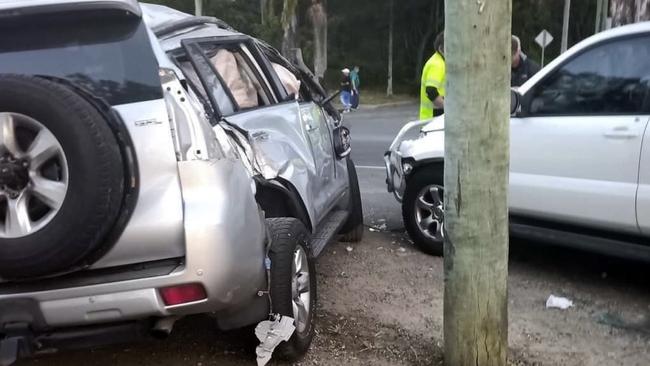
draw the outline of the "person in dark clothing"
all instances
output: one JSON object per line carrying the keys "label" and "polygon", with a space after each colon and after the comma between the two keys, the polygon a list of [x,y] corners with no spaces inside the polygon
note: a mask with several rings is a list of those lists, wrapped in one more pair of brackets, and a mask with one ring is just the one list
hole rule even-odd
{"label": "person in dark clothing", "polygon": [[519,38],[513,35],[511,44],[512,54],[511,87],[517,87],[523,84],[540,70],[540,66],[535,62],[526,56],[521,50],[521,43]]}

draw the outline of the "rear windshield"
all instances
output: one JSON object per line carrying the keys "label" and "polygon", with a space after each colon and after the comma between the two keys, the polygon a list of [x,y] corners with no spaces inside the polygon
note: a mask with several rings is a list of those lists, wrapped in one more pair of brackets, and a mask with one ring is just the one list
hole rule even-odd
{"label": "rear windshield", "polygon": [[158,71],[158,65],[150,45],[147,32],[141,18],[120,16],[104,13],[100,16],[96,14],[78,14],[64,18],[49,17],[21,22],[22,25],[0,26],[0,33],[4,34],[0,39],[0,73],[10,73],[49,76],[66,79],[90,91],[96,96],[104,99],[112,105],[131,103],[162,98],[162,93]]}

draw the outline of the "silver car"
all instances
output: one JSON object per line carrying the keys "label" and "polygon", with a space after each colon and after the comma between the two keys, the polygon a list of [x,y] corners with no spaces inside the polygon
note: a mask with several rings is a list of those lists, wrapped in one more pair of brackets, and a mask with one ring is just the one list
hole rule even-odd
{"label": "silver car", "polygon": [[338,235],[345,241],[360,241],[364,232],[361,202],[354,164],[349,158],[350,138],[329,98],[298,57],[292,64],[265,43],[237,32],[216,18],[196,17],[160,6],[141,4],[133,0],[36,0],[0,2],[0,16],[11,39],[0,40],[0,365],[8,365],[21,357],[81,344],[88,345],[144,333],[169,334],[176,320],[190,314],[211,313],[222,330],[252,325],[270,318],[290,317],[296,331],[277,350],[283,358],[296,359],[306,352],[313,336],[316,287],[314,261],[325,245]]}

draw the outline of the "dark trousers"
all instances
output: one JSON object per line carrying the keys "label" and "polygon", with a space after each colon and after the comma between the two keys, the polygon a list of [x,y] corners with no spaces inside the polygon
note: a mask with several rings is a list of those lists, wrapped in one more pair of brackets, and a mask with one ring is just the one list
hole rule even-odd
{"label": "dark trousers", "polygon": [[351,100],[352,109],[353,108],[355,109],[358,108],[360,101],[360,93],[358,92],[354,92],[353,90]]}

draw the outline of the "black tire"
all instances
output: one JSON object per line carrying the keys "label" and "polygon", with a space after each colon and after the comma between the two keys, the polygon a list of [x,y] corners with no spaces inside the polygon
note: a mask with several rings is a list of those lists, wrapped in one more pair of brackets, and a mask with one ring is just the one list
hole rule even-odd
{"label": "black tire", "polygon": [[422,251],[430,255],[439,256],[443,256],[444,240],[438,241],[424,235],[419,228],[416,220],[415,209],[416,200],[421,190],[428,186],[433,184],[443,186],[444,182],[444,174],[442,169],[436,166],[421,167],[417,170],[409,177],[402,203],[402,215],[404,224],[407,231],[416,246]]}
{"label": "black tire", "polygon": [[272,218],[265,220],[272,236],[272,242],[269,255],[271,262],[271,287],[272,311],[281,315],[294,317],[292,304],[293,300],[292,282],[294,274],[292,268],[295,253],[299,247],[307,254],[309,273],[310,297],[310,307],[309,316],[304,330],[299,332],[298,327],[289,341],[281,343],[276,350],[277,357],[289,361],[296,361],[303,357],[308,350],[315,334],[315,327],[314,323],[317,300],[317,288],[315,260],[311,255],[308,246],[310,234],[302,222],[293,218]]}
{"label": "black tire", "polygon": [[364,221],[362,202],[358,179],[355,164],[349,157],[347,163],[349,177],[350,191],[350,199],[348,209],[349,217],[341,230],[341,235],[340,240],[344,242],[352,242],[354,243],[362,241],[364,234]]}
{"label": "black tire", "polygon": [[114,135],[101,115],[89,102],[69,88],[58,83],[37,77],[10,75],[0,75],[0,112],[19,113],[32,118],[48,129],[57,139],[64,153],[68,168],[68,183],[67,192],[59,210],[47,225],[35,232],[16,238],[0,238],[0,276],[6,278],[25,278],[49,275],[65,271],[84,264],[83,260],[103,246],[103,241],[117,218],[123,198],[124,186],[124,173],[121,153]]}

